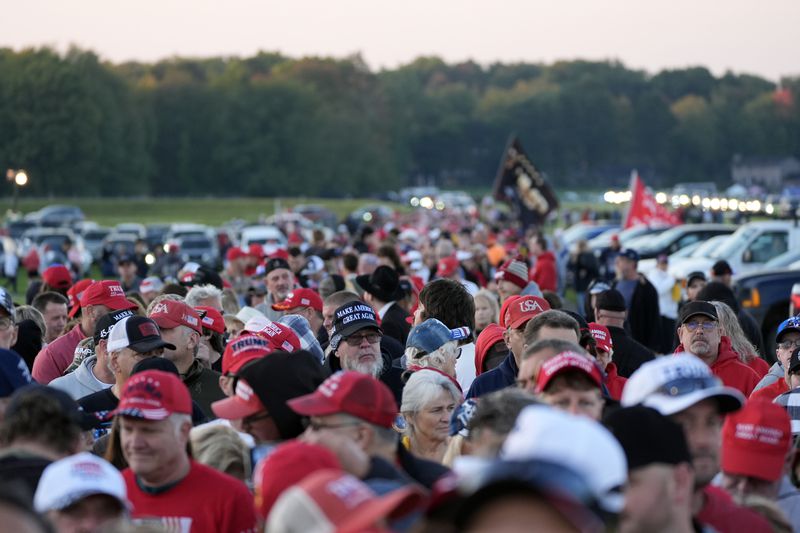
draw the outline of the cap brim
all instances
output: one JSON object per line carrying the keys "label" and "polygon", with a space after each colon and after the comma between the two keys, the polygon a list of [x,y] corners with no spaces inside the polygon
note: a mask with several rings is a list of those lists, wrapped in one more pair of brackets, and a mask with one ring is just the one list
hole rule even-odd
{"label": "cap brim", "polygon": [[800,332],[800,328],[796,327],[787,327],[782,330],[776,335],[776,342],[780,342],[781,337],[786,333],[793,331],[796,332]]}
{"label": "cap brim", "polygon": [[114,310],[137,309],[137,305],[130,301],[124,298],[114,298],[113,300],[106,302],[99,303],[108,307]]}
{"label": "cap brim", "polygon": [[423,494],[411,486],[405,486],[392,491],[382,496],[378,496],[374,499],[356,508],[335,530],[339,533],[357,533],[367,531],[375,527],[377,522],[385,518],[396,519],[407,515],[421,506],[424,501]]}
{"label": "cap brim", "polygon": [[325,416],[343,412],[340,407],[330,402],[328,398],[316,392],[288,400],[287,404],[294,412],[303,416]]}
{"label": "cap brim", "polygon": [[697,316],[704,316],[711,319],[715,321],[718,321],[718,317],[706,312],[701,311],[697,311],[687,316],[681,321],[681,325],[691,318]]}
{"label": "cap brim", "polygon": [[175,320],[163,315],[159,315],[157,316],[149,316],[160,328],[165,329],[172,329],[184,324],[182,322]]}
{"label": "cap brim", "polygon": [[108,414],[109,417],[122,416],[153,421],[159,421],[167,419],[172,413],[165,409],[144,409],[137,407],[122,405]]}
{"label": "cap brim", "polygon": [[146,340],[127,346],[131,349],[140,353],[148,352],[162,347],[171,350],[175,350],[176,346],[163,340],[162,338],[156,338],[154,339]]}
{"label": "cap brim", "polygon": [[781,476],[785,461],[785,454],[772,455],[768,453],[748,451],[737,447],[723,444],[721,452],[720,463],[721,470],[727,474],[745,476],[767,481],[777,481]]}
{"label": "cap brim", "polygon": [[383,333],[383,330],[375,323],[368,323],[361,322],[357,323],[353,323],[347,326],[340,331],[337,331],[336,334],[342,337],[342,339],[351,335],[354,333],[363,329],[371,328]]}
{"label": "cap brim", "polygon": [[720,414],[724,414],[739,410],[745,404],[745,398],[740,391],[730,387],[720,386],[694,392],[675,397],[658,394],[652,394],[646,397],[642,404],[647,407],[652,407],[658,411],[663,415],[668,416],[682,411],[695,404],[707,399],[713,399],[717,400]]}
{"label": "cap brim", "polygon": [[240,400],[237,396],[235,396],[214,402],[210,405],[214,414],[219,418],[230,420],[239,420],[257,413],[264,408],[263,407],[247,405]]}
{"label": "cap brim", "polygon": [[285,302],[281,302],[277,303],[271,305],[272,309],[278,311],[285,311],[298,306],[294,306],[289,302],[283,301]]}

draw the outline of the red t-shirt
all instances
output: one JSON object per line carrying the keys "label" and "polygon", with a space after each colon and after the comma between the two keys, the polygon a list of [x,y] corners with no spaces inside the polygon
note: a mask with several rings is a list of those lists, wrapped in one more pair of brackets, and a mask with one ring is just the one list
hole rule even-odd
{"label": "red t-shirt", "polygon": [[736,505],[728,494],[720,488],[712,486],[708,486],[703,489],[705,501],[703,506],[695,518],[700,523],[710,526],[721,533],[742,531],[749,533],[768,533],[773,531],[769,523],[765,518],[753,511]]}
{"label": "red t-shirt", "polygon": [[784,378],[780,378],[775,382],[760,389],[753,391],[749,398],[752,399],[760,398],[765,400],[771,402],[780,395],[789,390],[788,386]]}
{"label": "red t-shirt", "polygon": [[239,480],[192,460],[189,474],[175,486],[159,494],[149,494],[141,490],[136,482],[134,473],[128,468],[122,472],[127,488],[128,498],[133,506],[132,517],[136,523],[156,522],[171,532],[190,533],[222,532],[231,533],[254,533],[258,525],[252,496],[246,486]]}

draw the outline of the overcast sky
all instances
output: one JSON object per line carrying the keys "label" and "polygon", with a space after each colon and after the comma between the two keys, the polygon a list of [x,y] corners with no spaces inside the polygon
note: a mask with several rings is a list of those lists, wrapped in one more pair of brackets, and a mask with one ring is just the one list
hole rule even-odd
{"label": "overcast sky", "polygon": [[312,55],[342,57],[359,51],[373,69],[398,66],[422,55],[437,55],[450,62],[472,59],[483,64],[499,61],[551,62],[560,59],[619,59],[629,67],[656,70],[702,64],[718,75],[727,70],[757,74],[776,81],[783,75],[800,75],[800,65],[797,26],[800,21],[800,0],[673,0],[669,2],[642,0],[411,0],[388,2],[384,0],[224,0],[3,0],[0,46],[15,48],[49,45],[64,51],[71,43],[89,49],[114,62],[134,59],[150,61],[172,56],[252,55],[259,50],[278,51],[293,57]]}

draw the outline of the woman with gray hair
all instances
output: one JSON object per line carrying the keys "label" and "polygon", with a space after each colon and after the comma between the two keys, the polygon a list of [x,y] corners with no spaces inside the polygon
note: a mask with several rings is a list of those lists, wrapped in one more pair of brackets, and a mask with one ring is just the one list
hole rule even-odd
{"label": "woman with gray hair", "polygon": [[413,373],[404,387],[400,412],[401,411],[404,423],[402,443],[415,456],[442,463],[449,441],[449,431],[451,415],[462,401],[462,395],[452,379],[441,371],[430,368],[423,368]]}
{"label": "woman with gray hair", "polygon": [[452,378],[456,378],[456,362],[460,354],[459,340],[467,338],[469,334],[469,328],[464,327],[452,330],[436,318],[432,318],[424,321],[410,331],[406,342],[405,359],[405,365],[411,371],[421,368],[431,367],[440,370]]}
{"label": "woman with gray hair", "polygon": [[770,368],[768,363],[759,356],[757,348],[750,342],[742,329],[737,316],[730,306],[723,302],[719,301],[711,301],[717,312],[718,320],[722,330],[722,334],[726,336],[730,339],[732,349],[738,354],[741,361],[755,371],[761,379],[768,373]]}

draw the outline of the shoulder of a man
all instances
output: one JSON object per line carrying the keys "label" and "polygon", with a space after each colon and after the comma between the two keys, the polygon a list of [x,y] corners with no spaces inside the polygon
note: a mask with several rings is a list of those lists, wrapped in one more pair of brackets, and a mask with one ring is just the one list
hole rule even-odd
{"label": "shoulder of a man", "polygon": [[712,486],[708,486],[703,489],[705,500],[699,512],[695,517],[699,522],[712,526],[718,531],[741,531],[765,533],[772,532],[772,528],[766,519],[753,511],[736,505],[728,494],[720,488]]}

